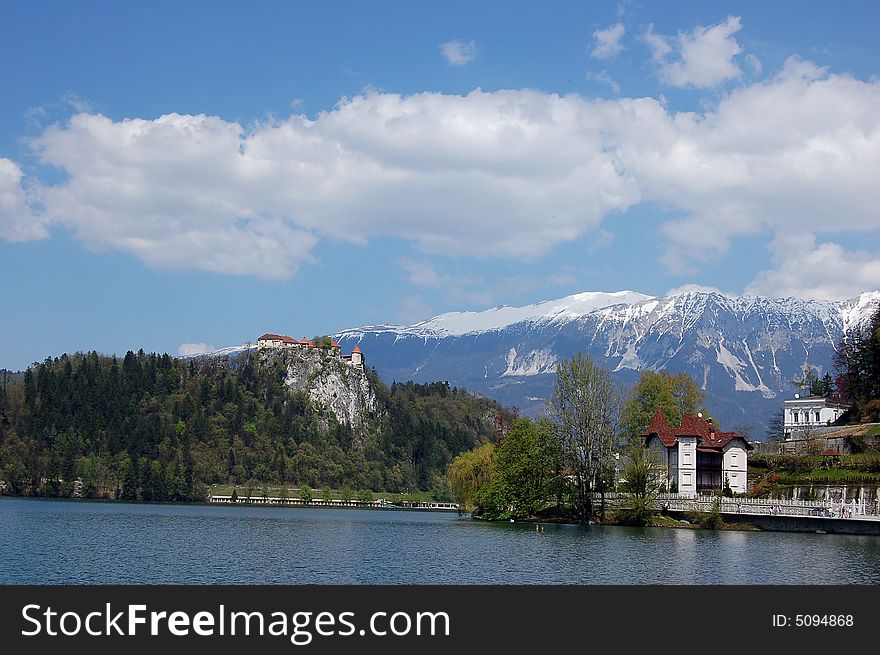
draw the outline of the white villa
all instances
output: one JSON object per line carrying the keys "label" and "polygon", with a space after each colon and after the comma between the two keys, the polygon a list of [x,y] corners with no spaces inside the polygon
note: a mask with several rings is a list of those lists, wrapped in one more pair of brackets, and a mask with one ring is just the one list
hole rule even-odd
{"label": "white villa", "polygon": [[[278,348],[313,348],[320,347],[320,345],[304,337],[299,341],[287,335],[281,335],[273,333],[266,333],[257,338],[257,346],[259,349]],[[351,354],[352,355],[342,356],[342,359],[348,361],[353,365],[362,367],[364,362],[363,354],[359,347],[355,346]],[[335,341],[331,341],[330,347],[330,351],[339,356],[341,352],[341,346]]]}
{"label": "white villa", "polygon": [[805,437],[809,428],[824,427],[830,425],[842,415],[851,406],[820,396],[813,396],[801,397],[796,393],[794,399],[784,400],[784,434],[787,441]]}
{"label": "white villa", "polygon": [[701,415],[685,414],[680,427],[669,426],[662,411],[658,409],[646,431],[641,435],[645,440],[646,447],[658,449],[667,472],[667,488],[681,494],[696,495],[700,492],[721,490],[727,485],[733,493],[747,493],[747,451],[754,448],[738,433],[717,431],[711,420],[704,420]]}

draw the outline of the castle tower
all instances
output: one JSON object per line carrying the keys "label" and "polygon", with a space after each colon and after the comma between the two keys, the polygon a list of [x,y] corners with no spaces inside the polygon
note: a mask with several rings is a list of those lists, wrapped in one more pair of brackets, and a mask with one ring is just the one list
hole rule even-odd
{"label": "castle tower", "polygon": [[351,359],[352,364],[358,366],[363,366],[363,356],[362,352],[358,346],[355,346],[352,352]]}

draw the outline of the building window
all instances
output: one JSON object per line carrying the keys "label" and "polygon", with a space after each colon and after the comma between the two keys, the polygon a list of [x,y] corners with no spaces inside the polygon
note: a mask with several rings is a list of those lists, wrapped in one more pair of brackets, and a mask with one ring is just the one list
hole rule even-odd
{"label": "building window", "polygon": [[738,457],[737,453],[732,453],[731,456],[731,467],[733,468],[738,467]]}
{"label": "building window", "polygon": [[691,463],[691,453],[689,452],[684,452],[683,455],[683,465],[690,465]]}
{"label": "building window", "polygon": [[817,423],[821,422],[821,415],[820,411],[816,411],[815,414],[815,420]]}
{"label": "building window", "polygon": [[796,410],[792,412],[793,416],[793,421],[794,423],[798,423],[799,421],[799,414]]}

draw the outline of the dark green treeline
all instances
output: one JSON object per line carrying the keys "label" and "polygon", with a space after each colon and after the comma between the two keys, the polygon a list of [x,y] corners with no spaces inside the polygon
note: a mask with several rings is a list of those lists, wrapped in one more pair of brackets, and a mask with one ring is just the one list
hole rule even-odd
{"label": "dark green treeline", "polygon": [[367,372],[379,406],[356,432],[326,411],[312,405],[303,393],[291,393],[284,385],[285,367],[259,363],[246,354],[233,359],[184,360],[140,351],[118,359],[90,353],[48,359],[19,375],[0,374],[0,477],[6,494],[101,497],[154,501],[203,499],[209,484],[284,484],[360,488],[399,492],[432,491],[437,498],[449,496],[444,471],[454,455],[494,439],[495,417],[503,411],[494,402],[451,387],[446,383],[384,385],[372,370]]}

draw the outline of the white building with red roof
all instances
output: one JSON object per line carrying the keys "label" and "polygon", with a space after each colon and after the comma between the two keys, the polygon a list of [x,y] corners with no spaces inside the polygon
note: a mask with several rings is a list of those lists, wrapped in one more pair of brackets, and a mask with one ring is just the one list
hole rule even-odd
{"label": "white building with red roof", "polygon": [[720,491],[728,486],[733,493],[747,493],[747,451],[754,448],[742,436],[734,432],[724,432],[717,430],[711,420],[702,419],[702,415],[685,414],[680,426],[670,426],[659,408],[643,435],[646,447],[658,449],[666,469],[668,488],[681,494],[696,495],[701,492]]}
{"label": "white building with red roof", "polygon": [[257,344],[258,348],[265,348],[282,347],[284,344],[285,336],[272,333],[266,333],[257,338]]}

